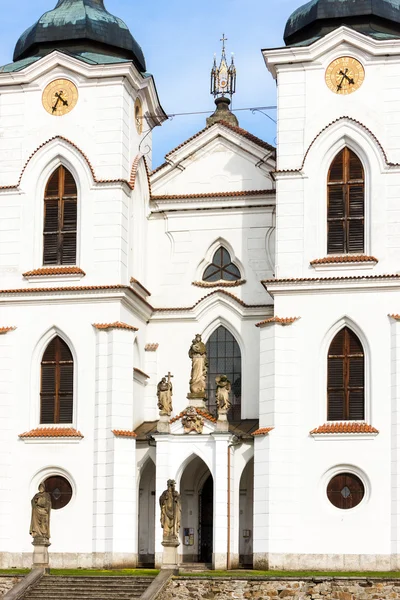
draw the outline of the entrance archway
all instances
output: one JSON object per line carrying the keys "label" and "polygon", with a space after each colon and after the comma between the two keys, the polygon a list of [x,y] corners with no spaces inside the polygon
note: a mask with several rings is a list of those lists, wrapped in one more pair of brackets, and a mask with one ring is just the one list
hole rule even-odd
{"label": "entrance archway", "polygon": [[182,562],[189,563],[203,562],[208,563],[212,562],[213,544],[213,491],[214,484],[212,476],[207,466],[202,459],[196,456],[192,459],[183,472],[180,484],[180,489],[182,505],[181,532],[182,540]]}
{"label": "entrance archway", "polygon": [[147,462],[141,474],[139,489],[139,503],[138,540],[138,561],[140,565],[154,565],[155,542],[155,478],[156,470],[153,462],[150,458]]}
{"label": "entrance archway", "polygon": [[254,459],[251,459],[246,466],[243,471],[240,482],[239,513],[239,561],[242,566],[251,567],[253,563],[253,519],[254,477]]}

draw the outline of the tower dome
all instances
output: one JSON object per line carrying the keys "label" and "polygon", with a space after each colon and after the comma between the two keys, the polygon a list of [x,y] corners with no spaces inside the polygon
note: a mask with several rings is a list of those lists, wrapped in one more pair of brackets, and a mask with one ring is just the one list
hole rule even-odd
{"label": "tower dome", "polygon": [[145,59],[142,50],[131,34],[126,24],[120,19],[112,15],[105,9],[104,0],[58,0],[55,8],[43,14],[38,21],[24,32],[17,42],[14,54],[14,61],[34,56],[42,56],[51,52],[56,49],[64,49],[72,53],[90,52],[134,61],[139,70],[144,72],[146,68]]}
{"label": "tower dome", "polygon": [[356,30],[364,34],[377,39],[400,38],[400,0],[311,0],[292,13],[286,25],[284,36],[286,45],[294,45],[310,43],[343,25]]}

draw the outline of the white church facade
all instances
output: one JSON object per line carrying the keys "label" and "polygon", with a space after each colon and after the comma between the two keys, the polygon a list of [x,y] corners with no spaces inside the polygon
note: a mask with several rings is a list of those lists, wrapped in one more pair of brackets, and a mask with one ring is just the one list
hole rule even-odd
{"label": "white church facade", "polygon": [[[223,95],[204,129],[167,154],[164,164],[151,171],[151,130],[165,120],[153,77],[147,72],[143,53],[123,22],[106,11],[102,0],[61,0],[17,42],[13,63],[0,68],[0,568],[31,566],[30,500],[42,482],[52,497],[50,562],[53,567],[116,567],[161,564],[163,551],[159,499],[170,479],[175,480],[182,499],[180,562],[210,564],[215,568],[400,570],[400,210],[400,1],[378,0],[366,10],[360,1],[311,0],[288,19],[284,48],[263,50],[266,66],[277,82],[278,130],[277,149],[241,128]],[[195,402],[189,395],[191,361],[187,353],[197,333],[207,347],[206,402]],[[232,386],[228,428],[220,425],[215,397],[216,378],[226,374]],[[173,411],[161,428],[156,389],[161,379],[172,375]]]}

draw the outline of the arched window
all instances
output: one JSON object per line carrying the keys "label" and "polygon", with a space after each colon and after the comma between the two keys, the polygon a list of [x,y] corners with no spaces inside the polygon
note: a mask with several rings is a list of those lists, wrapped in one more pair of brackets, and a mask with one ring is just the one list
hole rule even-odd
{"label": "arched window", "polygon": [[40,420],[41,424],[73,423],[73,375],[74,367],[72,354],[68,346],[58,335],[49,344],[44,352],[41,364],[41,397]]}
{"label": "arched window", "polygon": [[207,349],[208,365],[208,378],[207,387],[208,409],[211,414],[216,413],[216,376],[225,375],[231,383],[232,389],[230,397],[232,403],[232,407],[228,414],[229,421],[240,421],[241,417],[241,375],[242,369],[240,348],[234,336],[224,327],[220,326],[210,337],[206,345]]}
{"label": "arched window", "polygon": [[43,265],[76,265],[77,230],[77,189],[75,181],[71,173],[61,165],[50,178],[46,186],[44,202],[44,225],[43,258]]}
{"label": "arched window", "polygon": [[330,167],[328,178],[328,237],[327,250],[328,254],[359,253],[364,253],[364,225],[365,209],[364,170],[360,159],[349,148],[344,148],[335,158]]}
{"label": "arched window", "polygon": [[203,275],[203,281],[213,282],[222,280],[229,281],[236,281],[241,279],[241,275],[239,269],[232,263],[230,254],[222,245],[215,253],[211,264],[206,269]]}
{"label": "arched window", "polygon": [[331,343],[328,354],[328,420],[332,421],[347,420],[364,420],[365,416],[364,387],[364,352],[361,342],[354,332],[345,327],[336,335]]}

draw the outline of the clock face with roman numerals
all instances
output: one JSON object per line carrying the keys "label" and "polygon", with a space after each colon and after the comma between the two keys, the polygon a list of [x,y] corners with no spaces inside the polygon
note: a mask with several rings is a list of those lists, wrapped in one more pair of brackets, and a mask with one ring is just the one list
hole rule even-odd
{"label": "clock face with roman numerals", "polygon": [[328,88],[333,92],[340,95],[348,95],[354,92],[360,88],[365,78],[365,73],[364,68],[360,62],[356,59],[348,56],[344,56],[333,61],[327,68],[325,78]]}
{"label": "clock face with roman numerals", "polygon": [[44,90],[42,99],[43,105],[46,111],[53,116],[62,116],[73,110],[77,103],[78,99],[78,90],[74,83],[66,79],[57,79],[50,83]]}

